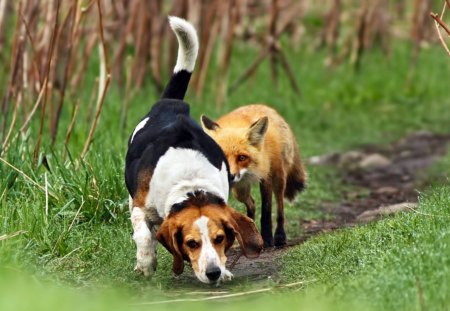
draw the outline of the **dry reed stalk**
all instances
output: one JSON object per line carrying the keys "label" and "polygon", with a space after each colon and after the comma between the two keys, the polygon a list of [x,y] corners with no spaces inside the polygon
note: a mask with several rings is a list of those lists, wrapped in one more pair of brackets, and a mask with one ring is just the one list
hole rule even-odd
{"label": "dry reed stalk", "polygon": [[[8,166],[21,175],[33,185],[35,186],[45,193],[45,187],[39,184],[35,181],[29,176],[24,172],[6,160],[4,158],[0,157],[0,161],[7,165]],[[49,196],[53,197],[51,198],[57,199],[56,195],[51,192],[48,192]]]}
{"label": "dry reed stalk", "polygon": [[360,70],[361,59],[365,49],[364,40],[366,36],[367,28],[367,17],[369,13],[370,1],[364,0],[361,5],[360,11],[358,15],[356,30],[356,36],[354,37],[351,56],[351,60],[350,60],[353,65],[355,70]]}
{"label": "dry reed stalk", "polygon": [[128,111],[130,100],[134,92],[133,91],[131,87],[132,78],[131,75],[131,68],[132,60],[130,56],[126,61],[126,69],[127,67],[126,75],[126,79],[125,94],[123,102],[122,110],[121,114],[120,127],[122,131],[122,133],[124,133],[126,129],[128,116]]}
{"label": "dry reed stalk", "polygon": [[72,116],[71,121],[67,130],[65,138],[65,146],[63,158],[65,159],[67,153],[68,147],[70,140],[71,136],[74,126],[78,112],[80,104],[80,100],[77,100],[77,101],[74,107],[74,111]]}
{"label": "dry reed stalk", "polygon": [[44,120],[46,112],[46,107],[48,91],[48,85],[50,74],[51,65],[54,52],[55,43],[59,25],[59,20],[58,20],[60,9],[60,0],[57,0],[56,12],[55,14],[53,31],[52,32],[51,39],[47,55],[47,63],[44,83],[43,83],[42,87],[44,90],[43,100],[41,108],[41,115],[39,131],[37,142],[34,150],[33,157],[33,162],[36,163],[38,156],[42,139]]}
{"label": "dry reed stalk", "polygon": [[[219,9],[220,1],[218,0],[212,0],[209,4],[200,6],[200,3],[196,2],[190,2],[188,8],[188,18],[191,18],[193,23],[197,25],[199,39],[201,47],[199,50],[196,63],[198,64],[198,74],[194,75],[191,84],[193,89],[196,91],[197,95],[200,95],[200,89],[204,87],[199,84],[204,84],[204,80],[205,78],[211,54],[219,28],[219,19],[218,15],[221,10]],[[193,13],[199,10],[203,10],[204,14],[197,14],[193,17]],[[222,7],[227,3],[222,2]]]}
{"label": "dry reed stalk", "polygon": [[[37,53],[33,37],[29,27],[28,23],[25,18],[21,12],[19,12],[19,15],[23,24],[25,28],[26,34],[30,43],[32,54],[36,54]],[[40,81],[41,81],[39,66],[37,62],[35,57],[32,58],[33,69],[36,76],[35,80]]]}
{"label": "dry reed stalk", "polygon": [[437,13],[435,13],[431,12],[430,15],[440,27],[442,27],[446,33],[450,36],[450,30],[447,26],[442,20]]}
{"label": "dry reed stalk", "polygon": [[[20,129],[23,135],[24,134],[28,127],[28,126],[32,119],[39,106],[44,95],[45,89],[46,88],[41,88],[40,92],[33,108],[31,111]],[[47,77],[46,77],[43,84],[47,83]]]}
{"label": "dry reed stalk", "polygon": [[79,68],[78,72],[73,75],[74,77],[70,83],[70,87],[73,91],[74,90],[78,89],[81,82],[87,69],[88,63],[94,48],[95,48],[96,43],[98,38],[96,33],[93,33],[87,40],[87,41],[83,54],[81,61],[81,65]]}
{"label": "dry reed stalk", "polygon": [[240,17],[240,13],[239,11],[240,5],[239,0],[231,0],[229,3],[228,13],[226,17],[228,20],[228,24],[225,41],[225,45],[222,51],[222,55],[221,59],[219,63],[219,79],[218,90],[216,98],[216,105],[221,108],[226,98],[228,75],[233,45],[234,37],[235,39],[234,33]]}
{"label": "dry reed stalk", "polygon": [[[278,0],[272,0],[270,14],[271,14],[269,22],[268,35],[264,43],[266,45],[261,50],[259,54],[255,60],[245,72],[231,86],[229,90],[229,94],[233,91],[254,73],[263,60],[264,60],[268,55],[271,61],[271,74],[275,84],[276,83],[277,77],[277,67],[279,58],[280,58],[282,67],[285,71],[292,87],[294,91],[297,95],[301,95],[300,90],[293,74],[293,71],[287,60],[287,59],[280,46],[278,40],[282,33],[284,32],[285,28],[281,28],[277,31],[277,22],[279,13]],[[290,23],[285,23],[282,27],[287,27]]]}
{"label": "dry reed stalk", "polygon": [[18,108],[20,105],[22,101],[22,93],[19,93],[17,99],[14,104],[14,107],[12,119],[8,132],[4,140],[2,145],[2,149],[0,151],[0,155],[1,155],[7,150],[9,142],[10,139],[16,123]]}
{"label": "dry reed stalk", "polygon": [[9,234],[4,234],[0,236],[0,241],[3,241],[17,236],[23,234],[27,233],[28,232],[24,230],[20,230],[13,233]]}
{"label": "dry reed stalk", "polygon": [[450,2],[449,0],[445,0],[441,15],[440,18],[438,14],[430,12],[430,16],[434,19],[435,23],[435,27],[438,35],[439,40],[441,44],[444,48],[449,56],[450,56],[450,50],[445,41],[440,30],[441,26],[450,38],[450,30],[442,20],[444,16],[446,8],[447,7],[448,7],[450,11]]}
{"label": "dry reed stalk", "polygon": [[322,33],[321,40],[320,44],[322,44],[326,46],[329,52],[329,57],[327,65],[334,66],[337,62],[337,43],[339,38],[340,32],[341,22],[340,22],[342,10],[341,0],[334,0],[332,5],[330,9],[327,13],[324,18],[325,27]]}
{"label": "dry reed stalk", "polygon": [[431,0],[415,0],[413,13],[411,33],[411,37],[413,44],[413,49],[411,55],[411,64],[415,67],[417,61],[421,46],[422,41],[427,37],[428,24],[426,20],[426,16],[431,10]]}
{"label": "dry reed stalk", "polygon": [[[10,101],[11,97],[13,97],[16,90],[16,84],[15,82],[17,78],[21,61],[22,52],[21,43],[25,41],[20,36],[21,30],[20,23],[20,19],[17,19],[15,27],[14,38],[11,57],[12,68],[8,79],[8,87],[3,98],[2,107],[3,124],[1,125],[2,130],[1,132],[3,137],[6,130],[9,111]],[[19,1],[18,8],[19,12],[23,11],[22,10],[22,1]]]}
{"label": "dry reed stalk", "polygon": [[[219,11],[220,6],[216,7],[211,5],[209,9],[209,13],[206,18],[204,27],[208,30],[203,32],[204,49],[201,49],[201,58],[199,58],[200,69],[193,82],[194,87],[198,96],[200,96],[203,90],[206,79],[206,77],[215,42],[218,35],[219,29],[220,19],[221,17]],[[215,1],[214,4],[219,5],[219,1]]]}
{"label": "dry reed stalk", "polygon": [[[69,75],[70,65],[72,61],[72,45],[75,33],[75,28],[76,24],[75,21],[77,8],[78,4],[78,0],[75,0],[69,12],[71,16],[70,34],[68,39],[66,42],[67,46],[66,57],[64,72],[60,87],[60,95],[58,103],[56,108],[56,112],[52,123],[51,130],[51,145],[53,146],[56,141],[59,123],[61,116],[61,112],[64,101],[66,88]],[[62,27],[61,32],[63,31],[64,27]]]}
{"label": "dry reed stalk", "polygon": [[7,7],[7,0],[0,0],[0,49],[3,50],[4,41],[5,41],[4,37],[4,33],[3,28],[4,30],[4,24]]}
{"label": "dry reed stalk", "polygon": [[[64,99],[63,95],[65,86],[64,84],[65,72],[64,66],[67,66],[68,57],[67,48],[71,42],[67,40],[67,30],[70,17],[73,16],[74,9],[73,5],[71,5],[62,19],[62,21],[56,35],[55,46],[55,50],[51,64],[50,75],[48,87],[48,92],[50,95],[48,98],[49,102],[47,103],[48,111],[48,117],[51,145],[54,146],[54,136],[56,139],[56,129],[55,124],[59,119]],[[56,95],[59,95],[59,100],[55,103]],[[63,6],[61,9],[61,16],[63,16]]]}
{"label": "dry reed stalk", "polygon": [[260,53],[255,60],[239,78],[232,84],[231,85],[228,91],[228,93],[232,93],[233,92],[246,80],[254,74],[259,66],[262,62],[267,56],[270,52],[268,48],[264,48]]}
{"label": "dry reed stalk", "polygon": [[278,56],[280,59],[282,66],[286,73],[288,77],[291,86],[297,95],[301,96],[301,92],[300,88],[297,83],[295,75],[291,67],[288,62],[288,60],[283,50],[279,48],[278,52]]}
{"label": "dry reed stalk", "polygon": [[106,47],[104,38],[103,27],[103,21],[100,0],[97,0],[98,13],[99,19],[99,28],[101,44],[99,48],[100,58],[100,70],[99,91],[98,95],[97,106],[95,116],[82,152],[81,157],[84,160],[87,153],[93,137],[97,124],[103,105],[105,96],[110,82],[110,70],[108,56],[106,52]]}
{"label": "dry reed stalk", "polygon": [[381,43],[381,47],[385,55],[389,55],[390,47],[389,48],[390,32],[390,24],[389,1],[387,0],[376,0],[371,2],[371,3],[367,18],[367,30],[365,34],[364,41],[365,50],[371,49],[375,42],[378,41]]}
{"label": "dry reed stalk", "polygon": [[[131,17],[136,15],[138,8],[138,1],[134,1],[128,4],[128,6],[117,9],[119,18],[119,20],[125,27],[119,29],[120,39],[119,44],[116,50],[115,56],[113,58],[113,65],[112,70],[118,86],[122,89],[123,87],[124,65],[127,69],[125,62],[125,50],[127,41],[127,37],[131,34],[136,21]],[[116,3],[121,3],[119,2],[113,2]]]}
{"label": "dry reed stalk", "polygon": [[159,92],[162,92],[163,88],[161,68],[161,64],[162,60],[161,57],[163,30],[162,24],[167,22],[165,18],[161,21],[162,11],[162,5],[161,0],[154,0],[151,2],[152,6],[153,17],[152,20],[152,38],[150,45],[150,69],[151,67],[153,81],[156,88]]}
{"label": "dry reed stalk", "polygon": [[135,85],[138,87],[142,87],[145,76],[146,70],[146,61],[149,54],[149,48],[151,44],[151,19],[149,3],[143,1],[139,3],[139,9],[137,12],[138,17],[137,18],[137,39],[135,43],[135,53],[134,58],[135,62],[133,68],[133,74]]}
{"label": "dry reed stalk", "polygon": [[[177,44],[176,37],[172,35],[166,37],[168,41],[168,47],[167,68],[174,68],[177,52]],[[188,1],[184,0],[175,0],[169,14],[170,15],[186,18],[187,14],[188,6]],[[164,24],[164,28],[166,32],[167,28],[168,28],[167,24]],[[205,43],[201,42],[199,43],[202,45]],[[195,74],[193,78],[195,79]],[[201,48],[199,52],[201,52]],[[196,84],[191,84],[194,85]]]}
{"label": "dry reed stalk", "polygon": [[276,89],[278,86],[278,78],[277,65],[278,61],[277,56],[278,53],[276,45],[277,43],[276,31],[276,27],[279,15],[278,0],[272,0],[270,8],[269,29],[269,35],[268,37],[270,66],[272,79]]}

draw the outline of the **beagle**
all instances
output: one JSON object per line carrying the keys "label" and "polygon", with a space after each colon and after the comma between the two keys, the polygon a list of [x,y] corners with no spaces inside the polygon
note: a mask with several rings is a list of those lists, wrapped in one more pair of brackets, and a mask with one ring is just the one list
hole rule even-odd
{"label": "beagle", "polygon": [[226,268],[226,252],[237,238],[245,256],[252,258],[259,256],[263,245],[263,241],[252,219],[236,211],[227,204],[231,179],[228,162],[222,150],[189,115],[189,105],[183,101],[195,63],[198,51],[198,39],[194,27],[185,20],[175,17],[169,17],[169,23],[177,38],[179,46],[177,61],[173,74],[160,99],[137,125],[129,139],[126,159],[125,180],[130,196],[130,207],[133,236],[137,249],[137,262],[135,270],[147,276],[151,275],[156,269],[156,246],[158,240],[173,256],[173,273],[182,274],[185,260],[190,263],[197,277],[201,282],[210,283],[229,279],[233,276]]}

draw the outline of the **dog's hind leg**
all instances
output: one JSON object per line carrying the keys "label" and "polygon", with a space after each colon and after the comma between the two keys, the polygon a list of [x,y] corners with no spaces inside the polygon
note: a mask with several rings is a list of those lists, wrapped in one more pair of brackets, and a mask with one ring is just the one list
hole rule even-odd
{"label": "dog's hind leg", "polygon": [[132,211],[131,215],[131,219],[134,233],[133,234],[133,238],[136,244],[137,250],[137,261],[135,269],[136,272],[144,274],[144,276],[151,276],[156,269],[157,262],[156,257],[156,248],[157,242],[156,237],[156,233],[153,226],[149,227],[147,223],[146,215],[143,209],[135,206]]}

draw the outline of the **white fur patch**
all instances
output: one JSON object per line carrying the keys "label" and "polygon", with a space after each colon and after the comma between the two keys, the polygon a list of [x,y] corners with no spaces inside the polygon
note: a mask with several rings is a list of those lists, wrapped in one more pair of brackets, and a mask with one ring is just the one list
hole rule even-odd
{"label": "white fur patch", "polygon": [[247,173],[248,169],[244,168],[240,170],[238,175],[235,175],[233,181],[234,182],[236,183],[240,181],[244,178],[246,173]]}
{"label": "white fur patch", "polygon": [[136,244],[137,249],[136,258],[137,256],[137,261],[135,269],[137,272],[142,273],[146,276],[152,275],[156,268],[156,234],[154,229],[150,230],[147,226],[145,219],[145,214],[143,210],[138,207],[134,207],[131,214],[131,219],[134,233],[133,234],[133,238]]}
{"label": "white fur patch", "polygon": [[186,70],[191,73],[194,69],[199,47],[198,38],[196,31],[192,24],[181,18],[170,16],[169,21],[170,26],[176,35],[179,45],[177,61],[176,65],[174,69],[174,74],[182,70]]}
{"label": "white fur patch", "polygon": [[135,128],[135,130],[133,132],[132,137],[130,143],[133,141],[135,135],[143,128],[144,128],[149,119],[149,117],[148,117],[144,119],[140,122],[139,123]]}
{"label": "white fur patch", "polygon": [[206,275],[206,270],[209,264],[210,265],[219,267],[221,271],[221,275],[218,281],[225,279],[230,279],[233,275],[225,268],[225,263],[221,263],[220,257],[219,256],[210,239],[208,225],[209,218],[205,216],[200,216],[194,223],[198,228],[201,234],[202,245],[201,252],[198,263],[199,270],[194,272],[199,280],[205,283],[209,283],[210,281]]}
{"label": "white fur patch", "polygon": [[169,213],[172,206],[187,199],[187,193],[202,190],[209,192],[221,198],[227,203],[229,192],[229,188],[227,170],[224,162],[222,165],[221,171],[212,165],[203,154],[196,150],[171,147],[159,160],[154,170],[150,184],[150,190],[146,199],[146,208],[156,208],[160,217],[165,218]]}

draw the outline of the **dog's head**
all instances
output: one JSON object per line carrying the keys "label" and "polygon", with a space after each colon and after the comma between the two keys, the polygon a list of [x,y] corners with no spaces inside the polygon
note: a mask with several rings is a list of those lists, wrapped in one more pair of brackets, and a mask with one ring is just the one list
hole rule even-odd
{"label": "dog's head", "polygon": [[237,239],[245,256],[251,258],[258,257],[263,247],[263,241],[252,219],[236,211],[221,200],[199,202],[199,200],[209,200],[204,198],[196,198],[184,202],[181,209],[170,214],[162,224],[157,234],[157,239],[173,256],[173,272],[180,275],[184,269],[184,260],[190,262],[197,278],[203,283],[210,283],[222,280],[230,276],[230,272],[225,268],[226,258],[225,253],[232,246],[233,242]]}

